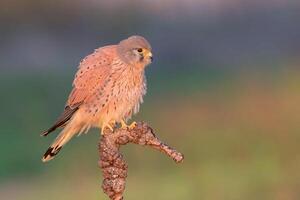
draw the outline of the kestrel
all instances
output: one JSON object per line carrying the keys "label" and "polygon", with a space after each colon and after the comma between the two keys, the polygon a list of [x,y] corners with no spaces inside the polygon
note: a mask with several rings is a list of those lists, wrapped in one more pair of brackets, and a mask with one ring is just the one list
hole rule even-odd
{"label": "kestrel", "polygon": [[63,128],[63,129],[52,144],[45,153],[42,159],[43,163],[54,158],[65,144],[75,135],[88,132],[91,127],[96,127],[101,128],[101,134],[104,134],[104,129],[109,128],[112,132],[117,123],[121,123],[121,128],[133,128],[136,123],[134,122],[130,125],[125,124],[133,114],[137,113],[146,91],[146,81],[144,71],[146,66],[150,64],[153,60],[152,56],[151,47],[148,41],[144,38],[140,36],[132,36],[114,45],[109,45],[97,49],[91,54],[85,57],[81,62],[73,82],[73,88],[70,94],[63,112],[52,127],[42,133],[43,137],[47,135],[58,128]]}

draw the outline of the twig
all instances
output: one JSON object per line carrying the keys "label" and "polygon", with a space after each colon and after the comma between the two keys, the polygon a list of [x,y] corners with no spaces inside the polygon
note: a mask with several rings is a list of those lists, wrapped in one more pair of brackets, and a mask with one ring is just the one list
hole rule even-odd
{"label": "twig", "polygon": [[133,143],[144,146],[147,145],[162,152],[163,152],[173,159],[177,163],[182,162],[184,158],[182,154],[173,149],[159,140],[154,133],[151,127],[149,127],[145,122],[139,122],[135,128],[131,129],[117,129],[113,132],[109,131],[105,131],[104,136],[100,139],[99,146],[99,156],[100,154],[99,166],[101,167],[103,174],[103,181],[102,188],[105,193],[109,196],[111,200],[122,200],[125,188],[128,166],[119,150],[121,145],[125,145],[128,143]]}

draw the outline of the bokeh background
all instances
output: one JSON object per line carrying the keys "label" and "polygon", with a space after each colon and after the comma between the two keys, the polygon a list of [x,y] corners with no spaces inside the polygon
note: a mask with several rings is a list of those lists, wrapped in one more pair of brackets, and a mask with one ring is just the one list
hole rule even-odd
{"label": "bokeh background", "polygon": [[148,92],[141,110],[135,119],[146,121],[154,127],[160,138],[186,155],[185,163],[178,165],[164,155],[151,149],[133,145],[128,145],[122,149],[129,164],[129,175],[124,199],[138,200],[168,199],[245,200],[261,199],[268,200],[300,200],[300,66],[300,25],[300,2],[295,0],[184,0],[112,0],[108,1],[92,0],[55,0],[49,1],[27,0],[1,0],[0,5],[0,158],[0,200],[46,200],[107,199],[101,189],[101,173],[97,165],[97,143],[99,136],[99,130],[92,130],[89,134],[73,139],[53,161],[43,165],[40,158],[57,134],[44,138],[39,136],[40,132],[50,126],[63,109],[65,101],[71,89],[71,83],[79,61],[97,47],[117,42],[133,34],[143,35],[151,42],[156,61],[147,69]]}

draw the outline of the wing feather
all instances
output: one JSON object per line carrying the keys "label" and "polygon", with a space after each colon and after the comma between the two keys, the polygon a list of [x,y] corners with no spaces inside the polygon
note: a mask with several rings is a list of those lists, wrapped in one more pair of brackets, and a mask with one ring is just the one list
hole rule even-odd
{"label": "wing feather", "polygon": [[110,73],[112,60],[113,60],[114,46],[109,46],[102,48],[98,49],[92,54],[83,59],[79,66],[79,69],[75,76],[73,84],[73,89],[70,95],[68,100],[67,105],[71,107],[75,104],[79,102],[83,102],[91,96],[97,88],[101,88],[105,83]]}
{"label": "wing feather", "polygon": [[73,88],[70,94],[65,107],[64,111],[54,124],[54,125],[40,135],[46,136],[50,133],[58,128],[66,125],[82,104],[84,104],[88,99],[92,97],[95,91],[99,88],[104,87],[106,81],[110,73],[111,69],[111,65],[115,51],[115,46],[111,45],[97,49],[91,54],[84,58],[81,62],[78,70],[75,76],[73,83]]}

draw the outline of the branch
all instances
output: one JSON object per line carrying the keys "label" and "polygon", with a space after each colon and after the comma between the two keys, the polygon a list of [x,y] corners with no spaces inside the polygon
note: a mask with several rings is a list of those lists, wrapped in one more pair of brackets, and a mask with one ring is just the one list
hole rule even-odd
{"label": "branch", "polygon": [[99,166],[101,167],[104,179],[102,184],[102,188],[105,193],[109,196],[111,200],[122,200],[125,188],[128,166],[119,150],[121,145],[125,145],[128,143],[133,143],[144,146],[149,146],[162,152],[166,154],[170,157],[177,163],[182,162],[184,158],[183,154],[180,153],[170,147],[159,140],[154,133],[151,127],[149,127],[145,122],[139,122],[136,127],[130,130],[128,129],[117,129],[113,132],[106,130],[104,136],[100,139],[99,146],[99,157],[100,155]]}

